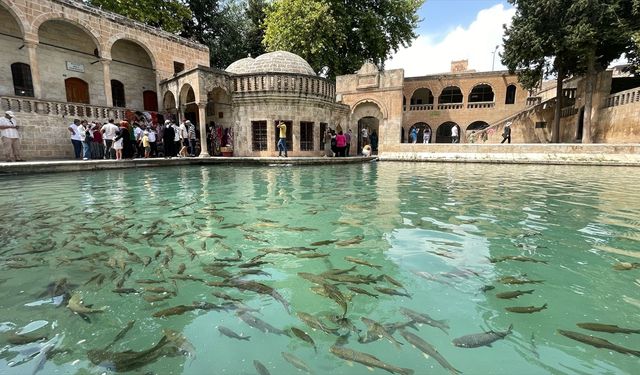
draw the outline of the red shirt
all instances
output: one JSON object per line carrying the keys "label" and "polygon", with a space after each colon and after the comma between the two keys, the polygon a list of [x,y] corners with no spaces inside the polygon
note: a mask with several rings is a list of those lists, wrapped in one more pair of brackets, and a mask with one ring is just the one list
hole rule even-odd
{"label": "red shirt", "polygon": [[345,147],[346,145],[346,139],[345,135],[341,134],[338,134],[336,137],[336,147]]}
{"label": "red shirt", "polygon": [[103,136],[99,128],[97,128],[93,133],[93,142],[100,143],[104,142],[103,141]]}

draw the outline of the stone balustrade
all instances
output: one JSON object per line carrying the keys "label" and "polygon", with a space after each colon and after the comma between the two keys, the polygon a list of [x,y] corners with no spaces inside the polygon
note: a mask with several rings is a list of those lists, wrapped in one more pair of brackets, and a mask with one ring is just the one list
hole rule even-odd
{"label": "stone balustrade", "polygon": [[495,102],[476,102],[472,103],[468,103],[467,108],[470,109],[485,109],[494,108],[495,106]]}
{"label": "stone balustrade", "polygon": [[452,103],[448,104],[438,104],[437,107],[438,110],[450,110],[463,109],[464,105],[463,103]]}
{"label": "stone balustrade", "polygon": [[0,108],[4,111],[10,110],[16,112],[29,113],[52,116],[85,118],[89,120],[97,119],[101,120],[112,119],[120,120],[125,119],[125,115],[126,109],[98,106],[86,104],[40,100],[28,97],[0,96]]}
{"label": "stone balustrade", "polygon": [[562,118],[572,116],[578,113],[578,108],[577,108],[572,105],[573,106],[568,106],[561,109],[561,116]]}
{"label": "stone balustrade", "polygon": [[415,105],[410,105],[409,108],[410,111],[423,111],[432,110],[434,109],[434,105],[432,104],[417,104]]}
{"label": "stone balustrade", "polygon": [[526,104],[528,107],[533,106],[535,106],[541,103],[542,101],[542,97],[538,96],[534,96],[536,97],[528,97],[526,100]]}
{"label": "stone balustrade", "polygon": [[613,94],[606,98],[605,105],[607,107],[613,107],[630,104],[631,103],[640,102],[640,87],[632,89]]}
{"label": "stone balustrade", "polygon": [[251,96],[254,94],[293,94],[297,96],[302,96],[313,97],[327,101],[334,101],[336,93],[335,85],[326,79],[318,77],[281,73],[260,73],[262,74],[238,75],[233,77],[233,85],[234,95],[245,96]]}

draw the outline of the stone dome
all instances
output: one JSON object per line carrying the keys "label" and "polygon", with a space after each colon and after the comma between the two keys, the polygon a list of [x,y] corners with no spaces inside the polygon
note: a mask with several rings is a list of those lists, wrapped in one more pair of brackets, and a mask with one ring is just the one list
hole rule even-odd
{"label": "stone dome", "polygon": [[304,59],[297,55],[286,51],[276,51],[263,54],[254,59],[250,58],[245,58],[232,63],[226,70],[227,72],[239,74],[274,73],[289,73],[316,76],[316,74],[309,64]]}

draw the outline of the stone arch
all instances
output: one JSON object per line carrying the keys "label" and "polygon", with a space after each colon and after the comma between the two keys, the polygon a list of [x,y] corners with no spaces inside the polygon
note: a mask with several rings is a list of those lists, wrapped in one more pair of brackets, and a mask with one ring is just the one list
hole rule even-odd
{"label": "stone arch", "polygon": [[195,94],[197,94],[196,93],[191,84],[187,83],[184,83],[181,88],[180,90],[179,97],[179,105],[183,106],[184,105],[188,103],[198,103],[198,99]]}
{"label": "stone arch", "polygon": [[473,131],[473,130],[477,131],[485,129],[489,127],[490,126],[487,122],[483,121],[475,121],[468,126],[467,125],[466,131]]}
{"label": "stone arch", "polygon": [[176,108],[177,108],[175,96],[172,91],[168,91],[164,93],[163,101],[163,105],[162,107],[164,111],[171,112],[175,112]]}
{"label": "stone arch", "polygon": [[443,88],[438,98],[438,104],[458,104],[463,103],[464,97],[462,91],[459,86],[454,85]]}
{"label": "stone arch", "polygon": [[495,102],[495,92],[493,89],[492,85],[488,83],[483,82],[477,84],[473,86],[469,92],[468,97],[468,103],[481,102]]}
{"label": "stone arch", "polygon": [[436,133],[436,136],[435,143],[451,143],[452,141],[451,132],[451,128],[454,126],[460,126],[456,123],[451,121],[447,121],[438,126]]}
{"label": "stone arch", "polygon": [[505,99],[505,104],[507,105],[511,104],[515,104],[516,100],[517,92],[517,85],[514,83],[509,83],[506,88]]}
{"label": "stone arch", "polygon": [[136,38],[132,37],[129,34],[121,33],[111,36],[106,42],[105,47],[105,51],[109,51],[109,55],[111,58],[111,52],[113,48],[114,44],[120,40],[123,40],[131,42],[137,45],[143,49],[147,54],[151,62],[152,69],[156,70],[156,59],[153,53],[147,44]]}
{"label": "stone arch", "polygon": [[433,130],[429,124],[423,121],[419,121],[410,126],[408,126],[406,130],[403,129],[402,143],[406,142],[411,143],[410,135],[412,128],[416,128],[418,130],[417,135],[417,143],[424,143],[424,134],[426,130],[429,135],[429,143],[433,142]]}
{"label": "stone arch", "polygon": [[[435,99],[432,90],[426,87],[422,87],[415,90],[412,94],[410,101],[411,105],[433,105]],[[420,101],[420,103],[417,102]]]}
{"label": "stone arch", "polygon": [[31,27],[32,31],[36,36],[39,41],[39,34],[40,28],[45,22],[52,21],[60,21],[69,23],[79,28],[91,38],[95,45],[99,56],[103,54],[105,49],[98,36],[100,33],[95,32],[87,22],[81,20],[77,20],[66,17],[63,13],[44,13],[33,20]]}
{"label": "stone arch", "polygon": [[[351,115],[354,115],[357,108],[361,105],[367,103],[371,103],[377,106],[379,110],[383,117],[379,120],[386,120],[388,117],[388,111],[385,106],[381,104],[378,100],[370,98],[365,98],[367,99],[362,99],[355,103],[351,108]],[[371,117],[375,117],[377,116],[373,116]]]}
{"label": "stone arch", "polygon": [[31,26],[27,20],[25,15],[20,8],[14,6],[14,7],[4,3],[5,2],[0,2],[0,7],[7,11],[11,15],[18,26],[22,37],[25,38],[27,34],[31,33]]}

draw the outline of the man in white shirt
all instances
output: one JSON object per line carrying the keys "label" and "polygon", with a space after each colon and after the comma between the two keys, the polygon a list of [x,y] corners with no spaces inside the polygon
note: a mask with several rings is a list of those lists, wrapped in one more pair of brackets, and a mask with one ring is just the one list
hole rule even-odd
{"label": "man in white shirt", "polygon": [[110,119],[108,123],[104,124],[101,128],[101,133],[102,131],[106,150],[104,159],[110,159],[115,158],[115,155],[112,155],[112,147],[118,128],[114,123],[114,119]]}
{"label": "man in white shirt", "polygon": [[367,127],[366,126],[361,129],[362,143],[364,145],[368,145],[369,143],[369,132]]}
{"label": "man in white shirt", "polygon": [[173,127],[174,133],[174,155],[171,156],[178,156],[178,153],[181,149],[181,132],[180,128],[176,123],[172,123],[171,126]]}
{"label": "man in white shirt", "polygon": [[6,162],[20,161],[24,161],[20,155],[20,143],[19,141],[20,137],[17,129],[18,127],[13,111],[6,111],[4,117],[0,118],[0,135],[2,139],[5,150],[6,158]]}
{"label": "man in white shirt", "polygon": [[75,158],[80,160],[82,151],[82,144],[79,132],[78,131],[78,127],[80,124],[80,120],[75,118],[73,122],[68,128],[71,134],[70,138],[74,149]]}
{"label": "man in white shirt", "polygon": [[459,143],[459,134],[458,127],[457,125],[453,125],[451,129],[452,144],[453,143]]}
{"label": "man in white shirt", "polygon": [[[187,126],[188,125],[184,122],[180,124],[179,131],[180,138],[182,146],[180,149],[179,154],[180,157],[187,157],[188,152],[189,140]],[[187,122],[190,123],[189,119]]]}
{"label": "man in white shirt", "polygon": [[155,128],[155,125],[149,125],[151,126],[147,127],[149,143],[150,143],[151,153],[151,157],[155,157],[157,152],[157,136]]}

